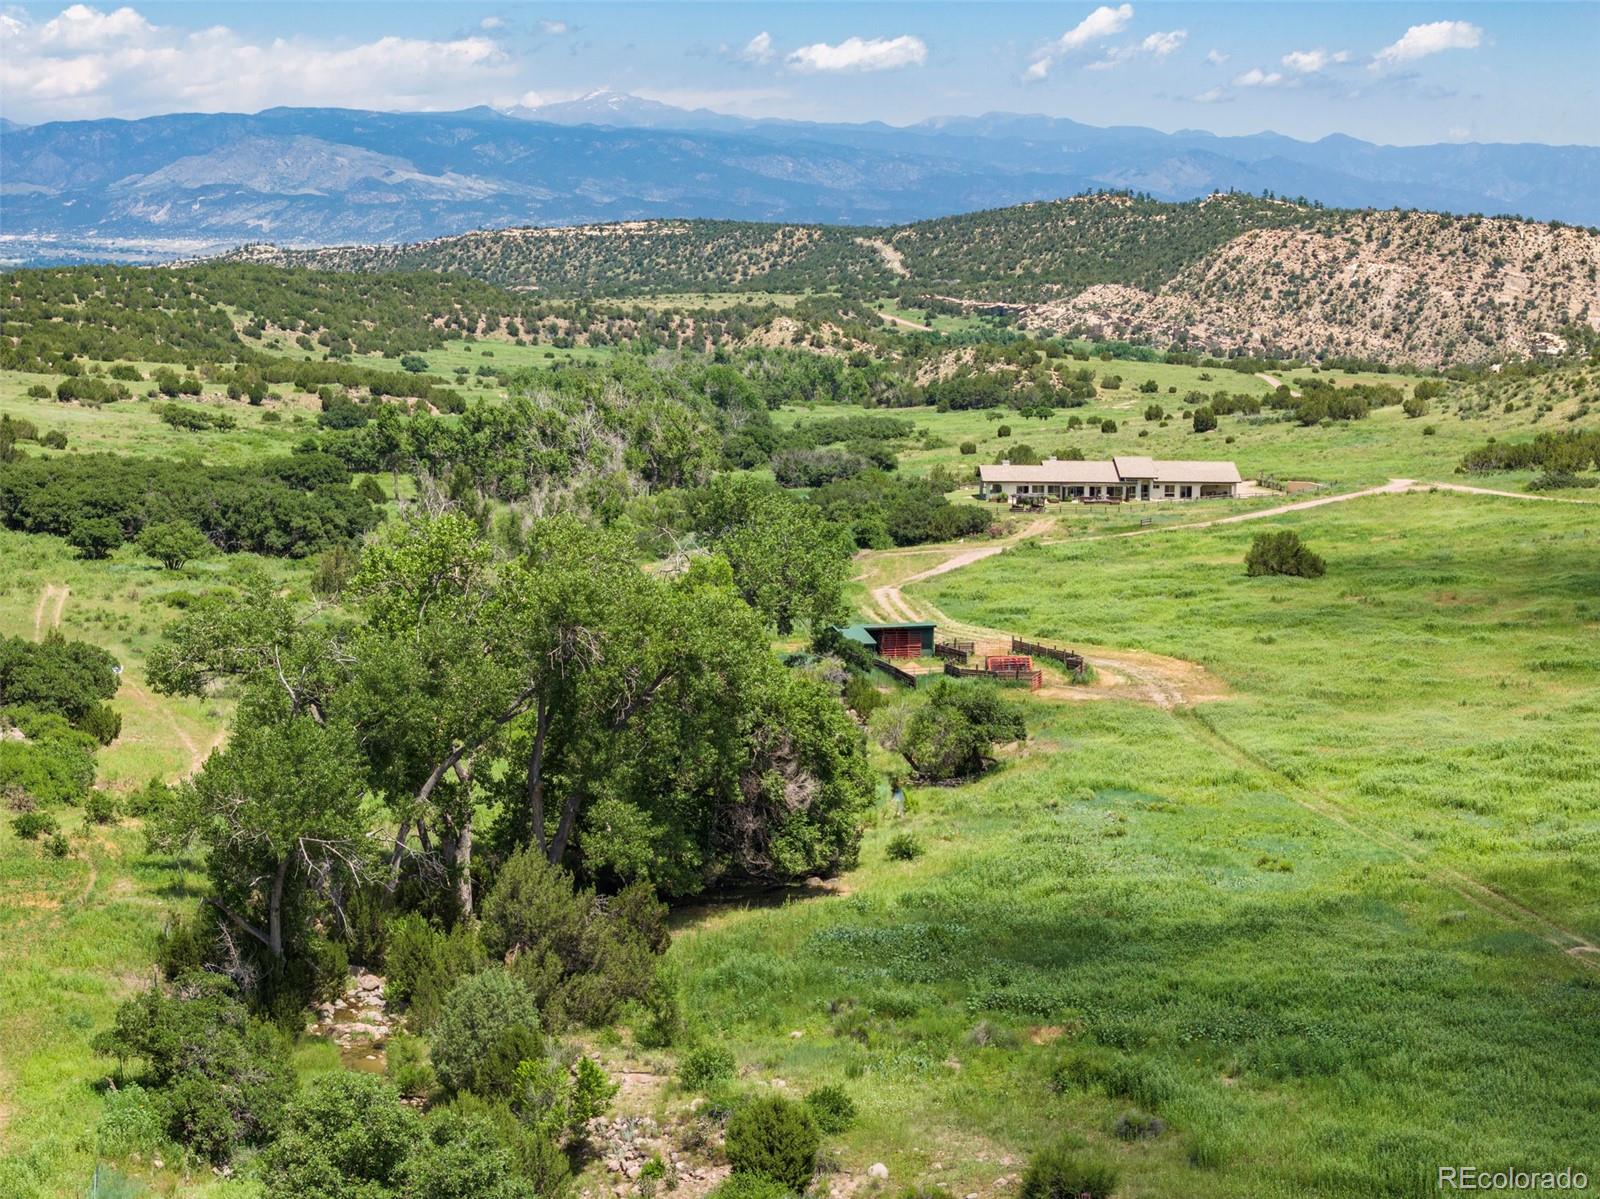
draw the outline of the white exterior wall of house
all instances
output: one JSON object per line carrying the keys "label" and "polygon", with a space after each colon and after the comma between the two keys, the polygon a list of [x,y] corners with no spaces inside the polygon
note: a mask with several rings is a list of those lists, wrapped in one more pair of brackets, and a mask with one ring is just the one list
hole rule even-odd
{"label": "white exterior wall of house", "polygon": [[1107,461],[1076,461],[1049,459],[1040,465],[1014,466],[1008,463],[980,466],[980,498],[1015,500],[1019,498],[1043,497],[1049,501],[1096,501],[1153,502],[1236,497],[1243,479],[1232,461],[1162,461],[1144,457],[1120,456]]}

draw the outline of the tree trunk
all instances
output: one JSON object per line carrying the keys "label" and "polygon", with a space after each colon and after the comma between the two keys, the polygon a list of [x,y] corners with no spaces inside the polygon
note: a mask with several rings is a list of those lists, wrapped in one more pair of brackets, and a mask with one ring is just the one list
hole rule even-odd
{"label": "tree trunk", "polygon": [[410,830],[411,822],[408,818],[401,821],[395,837],[394,847],[391,855],[389,888],[391,892],[397,885],[399,880],[401,863],[405,853],[405,844]]}
{"label": "tree trunk", "polygon": [[454,882],[458,912],[461,917],[470,918],[473,914],[473,892],[471,874],[471,863],[474,813],[471,792],[471,766],[458,761],[452,766],[461,788],[457,813],[442,813],[446,830],[441,837],[441,849]]}
{"label": "tree trunk", "polygon": [[464,917],[470,918],[473,914],[473,891],[471,873],[471,862],[473,833],[470,814],[461,830],[456,843],[457,856],[456,897],[460,914]]}
{"label": "tree trunk", "polygon": [[581,793],[575,789],[567,799],[563,807],[555,838],[551,842],[546,852],[547,860],[553,865],[560,865],[564,857],[581,803]]}
{"label": "tree trunk", "polygon": [[277,959],[282,960],[284,956],[282,921],[282,904],[289,864],[289,856],[285,855],[278,864],[269,898],[268,948]]}
{"label": "tree trunk", "polygon": [[531,839],[543,853],[547,851],[545,821],[543,764],[545,747],[552,714],[547,703],[540,703],[538,713],[534,743],[528,766],[526,791],[527,807],[526,818],[529,822]]}

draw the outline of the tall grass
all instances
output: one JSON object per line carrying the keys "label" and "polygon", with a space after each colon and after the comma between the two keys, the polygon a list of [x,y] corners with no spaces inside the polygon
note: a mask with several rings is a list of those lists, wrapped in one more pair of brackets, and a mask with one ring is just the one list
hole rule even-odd
{"label": "tall grass", "polygon": [[[1420,1196],[1437,1166],[1459,1160],[1600,1170],[1600,977],[1541,940],[1470,904],[1431,873],[1463,868],[1591,937],[1600,935],[1594,879],[1600,856],[1600,745],[1593,736],[1600,670],[1573,648],[1594,635],[1600,537],[1584,510],[1422,494],[1351,502],[1288,521],[1330,562],[1324,581],[1246,579],[1242,564],[1252,527],[1012,552],[920,585],[952,617],[1083,643],[1139,647],[1204,662],[1234,693],[1195,719],[1121,701],[1034,705],[1029,745],[973,786],[912,792],[909,817],[872,831],[850,896],[719,918],[686,930],[673,949],[705,1028],[776,1074],[808,1082],[854,1078],[865,1119],[846,1147],[897,1172],[972,1191],[1067,1127],[1120,1166],[1127,1191],[1145,1196]],[[1359,825],[1399,836],[1410,858],[1296,802],[1304,787],[1348,810]],[[1151,1140],[1118,1140],[1114,1121],[1131,1107],[1160,1116],[1168,1129]],[[884,861],[882,846],[909,831],[928,848],[914,866]]]}

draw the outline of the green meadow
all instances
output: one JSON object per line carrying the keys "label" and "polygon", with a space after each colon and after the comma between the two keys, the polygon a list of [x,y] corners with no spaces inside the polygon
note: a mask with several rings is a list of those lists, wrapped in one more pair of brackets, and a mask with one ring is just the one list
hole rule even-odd
{"label": "green meadow", "polygon": [[[1600,1172],[1600,961],[1561,948],[1600,941],[1600,740],[1600,662],[1587,650],[1600,626],[1600,523],[1591,509],[1438,493],[1353,500],[1269,522],[1298,530],[1330,563],[1323,580],[1246,579],[1241,560],[1260,523],[1048,547],[1030,543],[907,589],[957,620],[1082,644],[1140,648],[1201,663],[1228,686],[1229,699],[1171,711],[1122,700],[1030,703],[1031,737],[977,785],[913,790],[905,819],[880,818],[845,896],[709,917],[683,933],[673,951],[712,1034],[736,1042],[749,1068],[800,1085],[845,1074],[870,1115],[843,1152],[959,1193],[988,1188],[1032,1147],[1065,1129],[1119,1162],[1128,1196],[1359,1196],[1431,1194],[1437,1165],[1462,1162]],[[1159,1117],[1161,1134],[1125,1142],[1115,1129],[1129,1111]],[[927,848],[912,864],[886,860],[886,840],[908,831]]]}
{"label": "green meadow", "polygon": [[[696,1035],[734,1048],[746,1082],[779,1080],[795,1090],[842,1081],[863,1115],[827,1152],[852,1177],[884,1161],[894,1194],[910,1183],[1003,1198],[1031,1151],[1064,1132],[1119,1164],[1124,1197],[1330,1199],[1431,1194],[1436,1165],[1600,1170],[1600,960],[1571,950],[1600,940],[1600,507],[1428,493],[1369,497],[1247,523],[1188,530],[1171,526],[1277,505],[1282,497],[1128,510],[1050,508],[1051,533],[906,589],[909,598],[961,622],[1083,645],[1149,651],[1205,666],[1227,698],[1169,710],[1122,698],[1026,698],[1031,735],[977,783],[911,789],[906,816],[875,812],[860,860],[831,893],[768,906],[725,901],[678,913],[672,957]],[[137,822],[92,826],[73,810],[59,813],[72,853],[57,860],[0,824],[0,1197],[84,1195],[93,1175],[106,1067],[87,1048],[122,999],[149,981],[159,930],[199,896],[200,863],[148,855]],[[1305,428],[1263,413],[1197,436],[1176,414],[1187,389],[1268,392],[1256,377],[1121,361],[1091,364],[1124,385],[1043,421],[989,412],[900,411],[927,433],[900,451],[900,470],[967,469],[1020,441],[1042,452],[1236,458],[1246,478],[1307,479],[1346,491],[1399,477],[1448,481],[1466,448],[1569,424],[1581,401],[1491,409],[1448,396],[1419,420],[1382,408],[1365,420]],[[165,572],[127,546],[102,562],[82,561],[58,539],[0,531],[0,635],[41,636],[50,629],[106,647],[122,662],[122,736],[99,755],[101,784],[119,793],[194,770],[226,728],[229,703],[156,697],[142,675],[147,651],[191,596],[259,568],[304,596],[308,564],[230,555]],[[143,398],[95,409],[25,395],[50,377],[0,371],[0,412],[67,433],[70,447],[228,464],[289,451],[316,428],[313,398],[276,396],[261,408],[220,400],[239,428],[197,433],[170,428]],[[462,340],[425,355],[436,375],[466,365],[473,399],[497,394],[477,366],[534,367],[610,353]],[[1329,562],[1322,580],[1246,579],[1241,562],[1254,534],[1293,527]],[[178,1159],[138,1171],[160,1195],[252,1197],[259,1188]],[[853,598],[941,562],[948,547],[861,556]],[[339,1064],[330,1045],[306,1040],[296,1060],[307,1074]],[[924,850],[914,861],[889,860],[888,840],[909,833]],[[820,406],[774,414],[782,425],[840,412]],[[1529,475],[1462,480],[1517,490]],[[1173,414],[1166,425],[1141,416],[1151,402]]]}
{"label": "green meadow", "polygon": [[[1398,406],[1375,409],[1366,419],[1304,426],[1275,412],[1219,417],[1219,429],[1199,434],[1181,416],[1183,394],[1192,389],[1242,391],[1265,395],[1270,389],[1255,377],[1180,366],[1119,362],[1095,366],[1125,372],[1121,389],[1102,392],[1085,407],[1054,410],[1047,419],[1022,417],[1012,410],[941,411],[913,407],[886,413],[913,420],[920,435],[899,453],[899,470],[919,475],[941,464],[964,477],[980,463],[998,461],[1005,449],[1018,444],[1030,445],[1042,458],[1074,449],[1093,460],[1121,454],[1176,459],[1234,459],[1245,479],[1304,480],[1341,488],[1371,486],[1395,478],[1451,480],[1464,453],[1490,439],[1528,439],[1540,431],[1565,429],[1582,401],[1557,399],[1547,413],[1526,402],[1512,411],[1463,403],[1456,393],[1434,402],[1428,415],[1409,419]],[[1185,375],[1176,395],[1142,393],[1128,385],[1132,371]],[[827,417],[832,407],[789,408],[773,416],[781,426]],[[1532,475],[1511,473],[1466,482],[1517,490]],[[1160,404],[1169,414],[1164,422],[1143,419],[1149,404]],[[1398,376],[1370,376],[1399,385],[1415,382]],[[976,453],[962,454],[959,447],[970,440]],[[1107,420],[1116,423],[1115,431],[1101,431]],[[1212,374],[1212,382],[1197,381],[1202,372]],[[1356,377],[1336,374],[1343,383]]]}
{"label": "green meadow", "polygon": [[[290,451],[296,443],[317,430],[315,397],[275,395],[260,407],[212,396],[205,399],[187,396],[172,402],[185,406],[224,411],[236,421],[236,429],[195,431],[175,428],[163,422],[154,410],[157,402],[141,397],[146,385],[134,384],[136,398],[98,408],[27,396],[27,388],[42,382],[53,388],[61,377],[0,371],[0,414],[31,421],[41,433],[56,429],[67,435],[69,452],[109,452],[166,458],[189,458],[215,465],[229,465]],[[264,419],[271,412],[278,420]]]}

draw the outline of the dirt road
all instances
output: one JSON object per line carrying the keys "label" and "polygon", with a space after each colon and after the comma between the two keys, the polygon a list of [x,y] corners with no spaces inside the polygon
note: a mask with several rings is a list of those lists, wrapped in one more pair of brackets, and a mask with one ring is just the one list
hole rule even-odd
{"label": "dirt road", "polygon": [[874,588],[870,592],[873,605],[887,620],[911,622],[922,619],[900,591],[900,587],[949,572],[996,555],[1023,540],[1041,535],[1052,527],[1053,522],[1048,519],[1038,519],[1008,537],[979,545],[949,547],[949,555],[932,567],[908,576],[897,583]]}
{"label": "dirt road", "polygon": [[1586,505],[1594,505],[1600,502],[1575,498],[1545,496],[1539,494],[1523,493],[1444,482],[1414,484],[1409,490],[1418,491],[1440,490],[1529,501]]}
{"label": "dirt road", "polygon": [[[36,640],[42,640],[46,627],[53,629],[60,628],[66,602],[71,590],[65,585],[47,584],[42,592],[34,613],[34,636]],[[46,614],[53,602],[53,610]]]}

